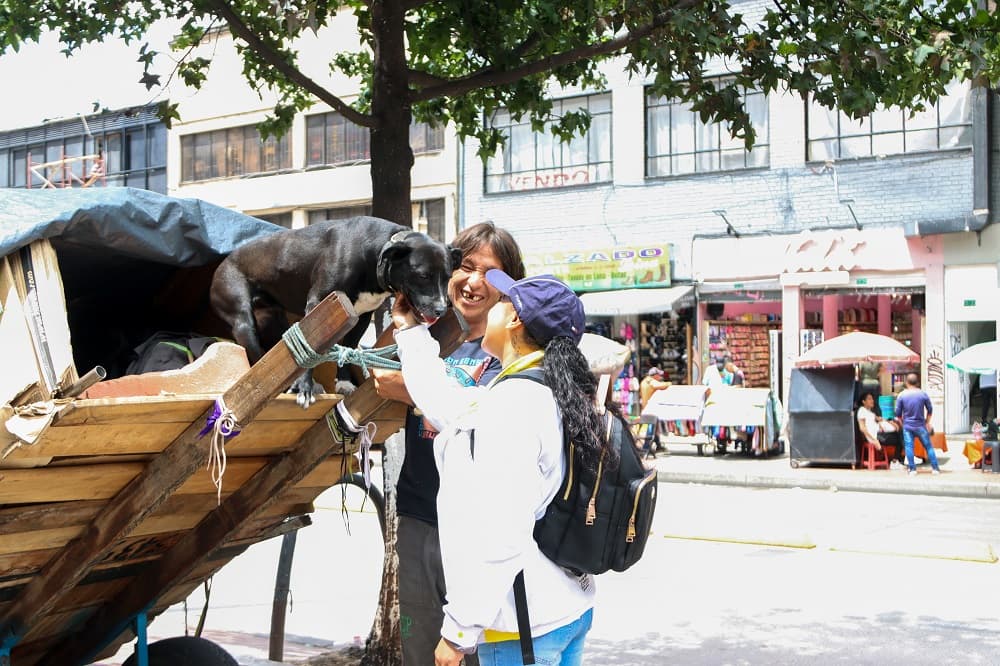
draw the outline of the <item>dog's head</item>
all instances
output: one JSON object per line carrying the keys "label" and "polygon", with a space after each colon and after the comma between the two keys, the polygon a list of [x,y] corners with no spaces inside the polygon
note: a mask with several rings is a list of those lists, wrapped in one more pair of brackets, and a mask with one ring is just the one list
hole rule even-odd
{"label": "dog's head", "polygon": [[435,240],[426,234],[414,231],[404,231],[393,235],[380,252],[378,264],[378,278],[380,286],[387,291],[400,291],[406,296],[410,304],[425,322],[432,323],[444,315],[449,307],[448,286],[452,271],[461,264],[462,254],[460,250]]}

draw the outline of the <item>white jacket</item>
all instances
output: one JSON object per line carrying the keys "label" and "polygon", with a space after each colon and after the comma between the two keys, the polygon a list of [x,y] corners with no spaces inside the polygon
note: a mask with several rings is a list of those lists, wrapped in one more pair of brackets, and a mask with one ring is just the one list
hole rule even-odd
{"label": "white jacket", "polygon": [[442,636],[465,649],[482,642],[484,629],[516,633],[517,627],[512,588],[516,574],[524,569],[532,634],[538,636],[575,621],[592,606],[595,592],[592,576],[573,577],[541,554],[532,536],[533,526],[561,485],[565,463],[562,442],[562,422],[550,389],[536,382],[520,378],[502,382],[492,388],[459,386],[447,377],[444,362],[438,357],[439,346],[423,325],[396,332],[396,341],[404,379],[413,402],[439,432],[433,445],[441,482],[437,500],[440,543],[447,593]]}

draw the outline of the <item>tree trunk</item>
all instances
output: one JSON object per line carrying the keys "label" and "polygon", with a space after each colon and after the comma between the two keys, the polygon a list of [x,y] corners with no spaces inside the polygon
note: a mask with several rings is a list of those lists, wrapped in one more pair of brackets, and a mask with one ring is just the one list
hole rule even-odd
{"label": "tree trunk", "polygon": [[402,662],[399,601],[398,590],[398,559],[396,553],[397,529],[396,499],[394,480],[398,475],[398,468],[401,463],[391,446],[387,443],[383,451],[383,483],[385,502],[385,546],[382,583],[372,628],[366,642],[365,653],[359,666],[401,666]]}
{"label": "tree trunk", "polygon": [[377,122],[371,130],[371,173],[373,197],[372,214],[408,226],[412,226],[410,189],[413,154],[409,142],[409,129],[411,118],[408,84],[408,70],[405,50],[404,33],[405,11],[401,0],[376,0],[371,3],[372,27],[374,43],[374,64],[372,90],[372,114]]}
{"label": "tree trunk", "polygon": [[[374,65],[372,89],[372,114],[376,121],[371,133],[372,214],[412,228],[410,189],[413,156],[409,141],[409,128],[411,117],[404,35],[405,12],[401,0],[374,0],[371,4],[372,29],[374,42]],[[402,666],[396,547],[396,526],[395,493],[390,468],[397,464],[386,446],[383,465],[386,506],[385,552],[382,585],[373,626],[367,641],[362,666]]]}

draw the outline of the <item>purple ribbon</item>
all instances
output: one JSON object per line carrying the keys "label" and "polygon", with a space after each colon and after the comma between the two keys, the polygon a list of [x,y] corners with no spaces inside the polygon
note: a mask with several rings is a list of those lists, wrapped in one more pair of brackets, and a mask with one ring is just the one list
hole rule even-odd
{"label": "purple ribbon", "polygon": [[[221,399],[216,399],[214,403],[213,409],[206,422],[206,424],[198,434],[199,439],[203,437],[214,430],[215,425],[219,418],[223,416]],[[223,433],[226,441],[239,435],[241,431],[238,427],[234,427],[232,431],[228,434]]]}

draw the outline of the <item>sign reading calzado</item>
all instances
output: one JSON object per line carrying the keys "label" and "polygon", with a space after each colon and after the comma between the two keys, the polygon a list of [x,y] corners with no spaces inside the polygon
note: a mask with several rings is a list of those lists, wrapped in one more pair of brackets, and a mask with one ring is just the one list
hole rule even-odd
{"label": "sign reading calzado", "polygon": [[665,245],[645,247],[622,247],[581,251],[554,252],[525,255],[524,262],[528,275],[550,273],[561,279],[576,291],[601,291],[627,288],[670,287],[669,247]]}

